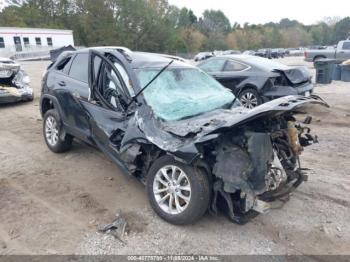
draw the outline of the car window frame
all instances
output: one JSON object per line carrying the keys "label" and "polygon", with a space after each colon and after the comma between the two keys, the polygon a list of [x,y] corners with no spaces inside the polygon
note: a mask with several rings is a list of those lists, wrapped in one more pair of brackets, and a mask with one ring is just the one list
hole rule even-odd
{"label": "car window frame", "polygon": [[[62,74],[67,77],[70,77],[69,74],[70,69],[75,56],[73,53],[72,55],[68,55],[62,59],[54,66],[54,70],[58,73]],[[62,63],[63,60],[65,60],[69,59],[70,57],[70,61],[65,65],[64,70],[60,70],[57,68],[60,63]]]}
{"label": "car window frame", "polygon": [[80,79],[78,79],[74,77],[71,76],[70,73],[72,69],[73,64],[78,55],[87,55],[88,59],[87,60],[87,66],[89,62],[89,53],[79,53],[74,55],[69,63],[70,63],[69,70],[67,74],[68,77],[75,80],[88,85],[89,83],[89,65],[87,68],[87,80],[86,82]]}
{"label": "car window frame", "polygon": [[[225,67],[226,62],[226,58],[223,58],[220,57],[216,58],[212,58],[206,61],[205,61],[199,65],[199,68],[207,73],[210,73],[208,74],[212,73],[223,72],[224,67]],[[201,67],[207,63],[215,61],[217,61],[218,60],[223,60],[224,62],[220,70],[218,71],[207,71]]]}
{"label": "car window frame", "polygon": [[[92,69],[94,72],[95,68],[91,69],[95,66],[93,59],[96,58],[100,58],[101,60],[96,77],[94,74],[93,80],[97,83],[89,83],[90,96],[89,101],[94,100],[94,103],[98,101],[97,106],[107,110],[110,110],[121,113],[125,113],[127,109],[121,108],[116,107],[104,98],[99,89],[99,85],[101,84],[101,79],[104,73],[104,66],[110,66],[113,71],[114,71],[117,78],[121,85],[121,92],[122,90],[127,99],[124,101],[127,105],[132,98],[128,91],[126,85],[122,76],[118,70],[114,65],[115,61],[113,61],[109,58],[97,53],[89,53],[89,73],[90,75]],[[123,63],[118,58],[113,56],[120,65],[124,68]],[[93,87],[93,91],[91,90],[92,86],[90,84],[94,85],[94,84],[98,85]],[[89,75],[89,81],[90,81],[91,77]],[[125,69],[126,73],[128,71]],[[97,94],[97,98],[96,96],[95,92]]]}
{"label": "car window frame", "polygon": [[[238,60],[233,59],[229,58],[231,59],[227,59],[222,72],[228,73],[231,72],[243,72],[248,70],[251,69],[251,66],[248,65],[242,62],[236,61]],[[230,62],[234,62],[238,64],[243,65],[245,68],[241,70],[231,71],[233,70],[227,71],[224,69],[228,66],[226,65]]]}

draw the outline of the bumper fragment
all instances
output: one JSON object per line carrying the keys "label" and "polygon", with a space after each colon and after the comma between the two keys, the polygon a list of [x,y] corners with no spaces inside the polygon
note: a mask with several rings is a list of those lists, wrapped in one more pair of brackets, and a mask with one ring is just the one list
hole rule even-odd
{"label": "bumper fragment", "polygon": [[297,95],[308,96],[313,93],[314,84],[310,83],[309,83],[304,85],[296,87],[288,86],[275,86],[268,90],[263,93],[263,96],[267,98],[272,99],[278,98],[291,95]]}

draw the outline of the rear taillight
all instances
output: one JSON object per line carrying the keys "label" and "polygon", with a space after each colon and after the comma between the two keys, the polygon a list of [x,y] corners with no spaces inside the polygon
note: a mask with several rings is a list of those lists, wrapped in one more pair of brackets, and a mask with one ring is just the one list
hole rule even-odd
{"label": "rear taillight", "polygon": [[304,55],[304,57],[307,57],[307,52],[305,50]]}

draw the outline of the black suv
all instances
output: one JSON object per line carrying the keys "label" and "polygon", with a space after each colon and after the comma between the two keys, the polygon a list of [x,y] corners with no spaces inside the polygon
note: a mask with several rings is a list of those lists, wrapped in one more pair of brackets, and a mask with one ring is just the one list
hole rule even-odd
{"label": "black suv", "polygon": [[146,185],[148,196],[152,207],[158,215],[167,221],[176,224],[192,223],[201,217],[208,209],[214,213],[218,212],[222,208],[232,220],[238,223],[244,223],[258,212],[264,212],[269,206],[267,202],[290,192],[305,180],[305,175],[301,171],[297,161],[303,146],[309,145],[314,139],[309,133],[303,136],[304,129],[296,123],[293,114],[305,109],[306,104],[325,104],[319,97],[289,97],[278,99],[251,110],[243,108],[231,92],[198,68],[162,55],[136,52],[132,52],[124,48],[110,47],[89,49],[62,53],[48,69],[42,81],[41,110],[43,118],[43,131],[46,144],[53,152],[60,153],[71,149],[73,138],[80,139],[100,149],[127,174],[135,176]]}

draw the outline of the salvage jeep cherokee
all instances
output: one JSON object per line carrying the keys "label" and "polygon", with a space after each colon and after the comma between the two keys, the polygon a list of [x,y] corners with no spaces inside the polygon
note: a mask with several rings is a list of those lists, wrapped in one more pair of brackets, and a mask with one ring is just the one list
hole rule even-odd
{"label": "salvage jeep cherokee", "polygon": [[300,166],[299,156],[304,147],[316,141],[309,129],[296,122],[294,115],[305,110],[305,105],[316,104],[328,106],[323,100],[316,96],[307,97],[291,96],[274,100],[250,110],[243,107],[231,92],[198,68],[165,56],[147,53],[133,52],[126,49],[109,47],[88,49],[62,53],[46,72],[42,82],[41,108],[44,137],[48,147],[54,152],[60,153],[69,150],[72,145],[73,138],[77,138],[95,146],[101,150],[127,174],[135,176],[145,184],[151,206],[160,217],[173,224],[186,224],[195,222],[208,210],[213,213],[224,211],[232,221],[243,224],[259,213],[265,212],[270,206],[269,202],[286,195],[307,179]]}

